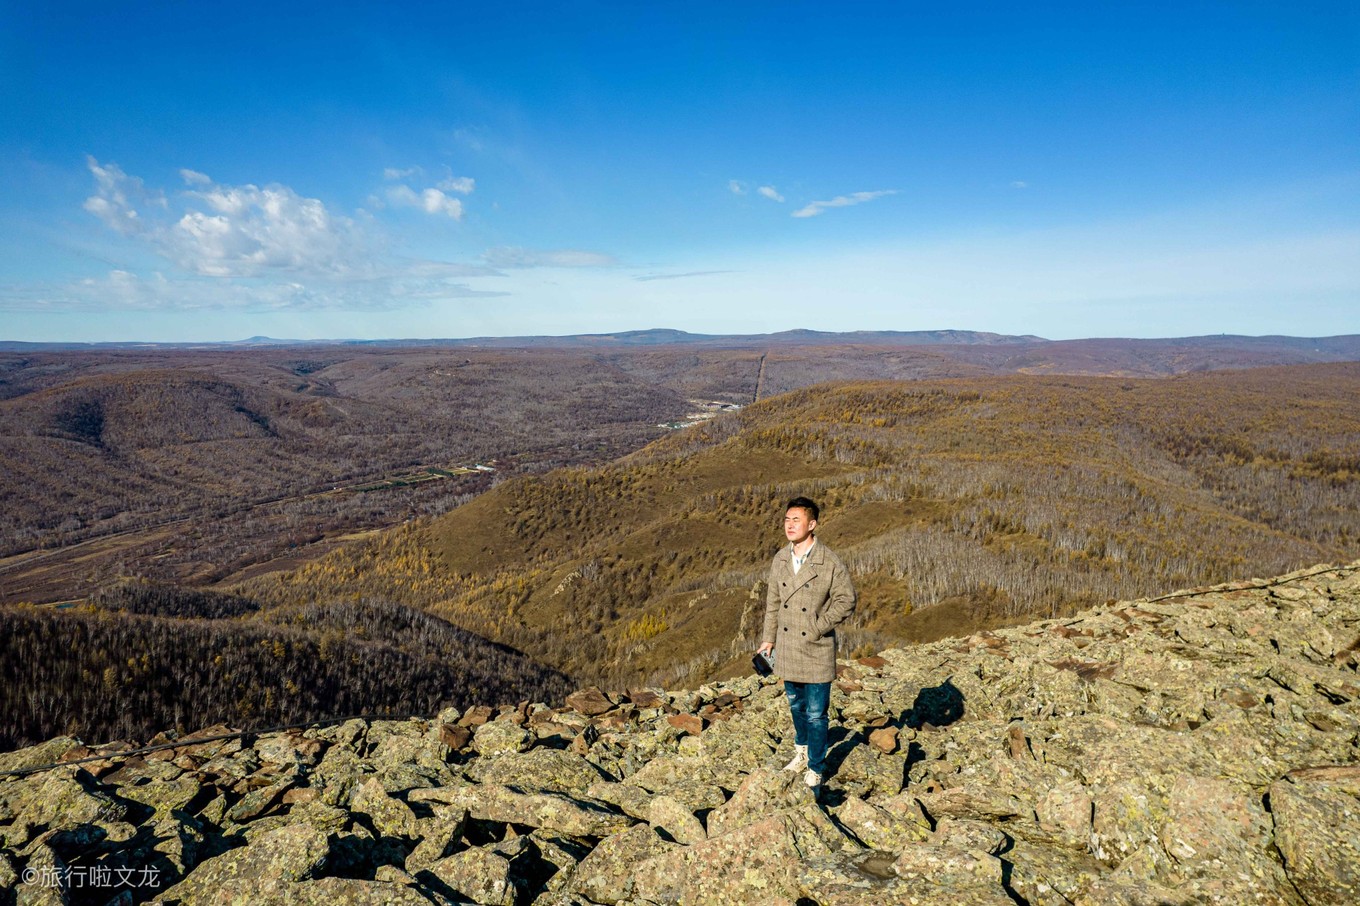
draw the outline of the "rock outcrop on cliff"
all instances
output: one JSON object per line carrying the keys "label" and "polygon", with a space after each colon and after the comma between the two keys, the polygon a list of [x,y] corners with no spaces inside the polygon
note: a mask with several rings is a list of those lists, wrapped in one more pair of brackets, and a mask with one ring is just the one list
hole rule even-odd
{"label": "rock outcrop on cliff", "polygon": [[1079,616],[905,649],[844,664],[833,692],[830,777],[819,801],[781,766],[793,741],[778,679],[745,678],[688,692],[582,690],[560,710],[541,705],[445,712],[429,720],[351,722],[286,733],[221,738],[223,727],[142,755],[60,739],[0,756],[0,772],[67,762],[0,782],[0,903],[216,903],[745,904],[1269,904],[1322,906],[1360,901],[1360,563],[1102,607]]}

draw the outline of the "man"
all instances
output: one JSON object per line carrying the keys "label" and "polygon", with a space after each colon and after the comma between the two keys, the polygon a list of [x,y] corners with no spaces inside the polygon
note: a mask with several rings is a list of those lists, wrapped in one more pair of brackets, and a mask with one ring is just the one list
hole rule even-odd
{"label": "man", "polygon": [[776,652],[776,670],[783,679],[795,730],[795,756],[783,769],[804,772],[804,782],[816,791],[821,786],[825,765],[830,687],[835,677],[837,649],[836,629],[854,610],[856,596],[849,574],[841,560],[814,537],[820,508],[805,496],[788,501],[784,518],[784,534],[790,544],[775,556],[770,569],[760,653]]}

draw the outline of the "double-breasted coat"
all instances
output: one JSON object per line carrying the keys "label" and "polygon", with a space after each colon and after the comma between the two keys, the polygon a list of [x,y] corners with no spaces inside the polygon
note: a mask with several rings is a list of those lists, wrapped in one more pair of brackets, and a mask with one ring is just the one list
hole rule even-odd
{"label": "double-breasted coat", "polygon": [[762,640],[775,646],[776,672],[785,680],[810,683],[831,682],[835,677],[837,646],[836,628],[854,611],[856,595],[846,567],[834,553],[818,540],[798,571],[794,573],[791,548],[787,544],[773,559],[769,572]]}

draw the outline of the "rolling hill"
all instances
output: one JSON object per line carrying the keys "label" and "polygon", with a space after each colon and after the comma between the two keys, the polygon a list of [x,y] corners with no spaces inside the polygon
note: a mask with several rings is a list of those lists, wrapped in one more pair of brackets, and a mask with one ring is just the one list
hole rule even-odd
{"label": "rolling hill", "polygon": [[[705,404],[743,405],[828,381],[965,379],[1013,373],[1163,376],[1207,370],[1360,359],[1360,337],[1208,337],[1156,340],[1048,340],[953,330],[824,332],[801,330],[750,336],[703,335],[656,329],[571,337],[480,338],[467,340],[294,343],[257,337],[239,344],[70,346],[0,343],[0,580],[0,601],[69,602],[126,575],[191,585],[213,584],[295,567],[365,534],[450,509],[511,474],[534,474],[562,465],[604,463],[641,447]],[[495,459],[496,473],[469,468]]]}
{"label": "rolling hill", "polygon": [[440,517],[330,555],[296,571],[243,583],[235,591],[273,606],[362,595],[421,607],[583,680],[616,684],[693,682],[740,668],[756,636],[766,562],[778,545],[783,501],[807,493],[824,504],[821,537],[844,557],[858,584],[862,605],[845,641],[850,652],[1072,612],[1111,599],[1219,580],[1247,571],[1282,572],[1308,563],[1354,559],[1360,544],[1360,363],[1188,374],[1168,379],[1018,376],[903,382],[847,382],[795,390],[664,438],[611,464],[512,479]]}

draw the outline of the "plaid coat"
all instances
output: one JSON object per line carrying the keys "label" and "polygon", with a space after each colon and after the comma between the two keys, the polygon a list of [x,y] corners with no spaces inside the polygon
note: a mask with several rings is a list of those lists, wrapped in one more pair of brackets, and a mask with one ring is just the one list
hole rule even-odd
{"label": "plaid coat", "polygon": [[797,573],[793,571],[791,550],[787,544],[774,558],[769,572],[762,640],[775,645],[775,666],[779,675],[788,681],[817,683],[834,681],[837,655],[836,627],[849,617],[855,607],[856,595],[846,567],[835,554],[818,541]]}

